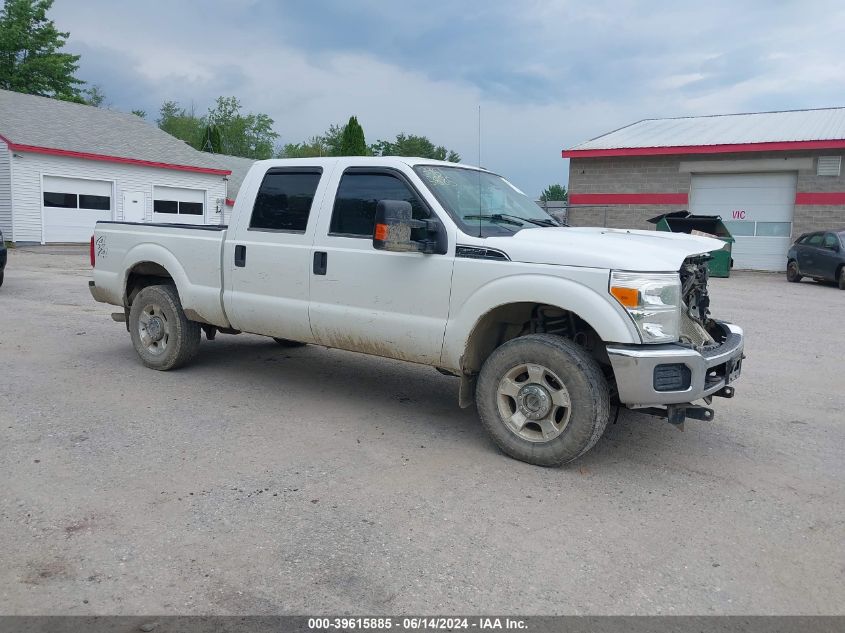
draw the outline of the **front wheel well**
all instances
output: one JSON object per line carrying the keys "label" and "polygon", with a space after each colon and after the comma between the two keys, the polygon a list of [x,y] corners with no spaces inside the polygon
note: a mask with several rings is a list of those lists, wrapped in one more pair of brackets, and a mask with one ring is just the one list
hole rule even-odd
{"label": "front wheel well", "polygon": [[590,352],[603,366],[610,367],[609,360],[600,336],[590,324],[574,312],[551,305],[528,302],[520,302],[499,306],[489,311],[478,321],[469,337],[461,363],[463,372],[467,374],[474,374],[480,371],[483,364],[494,350],[509,340],[528,334],[546,333],[559,335],[571,340]]}
{"label": "front wheel well", "polygon": [[128,274],[124,296],[124,304],[127,309],[130,307],[135,297],[144,288],[153,285],[167,284],[168,283],[173,284],[174,280],[172,276],[166,268],[154,262],[139,262],[132,267]]}

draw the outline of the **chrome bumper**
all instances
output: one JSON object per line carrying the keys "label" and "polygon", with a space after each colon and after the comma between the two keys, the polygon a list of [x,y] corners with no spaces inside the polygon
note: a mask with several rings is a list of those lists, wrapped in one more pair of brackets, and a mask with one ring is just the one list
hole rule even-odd
{"label": "chrome bumper", "polygon": [[[716,394],[739,376],[743,356],[744,340],[742,329],[732,324],[720,322],[727,339],[715,350],[700,353],[677,344],[659,345],[609,345],[607,350],[616,380],[620,402],[632,408],[688,403]],[[664,364],[684,364],[690,371],[691,376],[689,388],[677,391],[659,391],[655,388],[654,379],[655,367]]]}

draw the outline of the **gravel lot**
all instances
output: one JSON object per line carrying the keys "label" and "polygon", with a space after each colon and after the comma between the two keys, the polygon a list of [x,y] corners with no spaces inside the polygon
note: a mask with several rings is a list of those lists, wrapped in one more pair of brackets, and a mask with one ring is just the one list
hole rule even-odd
{"label": "gravel lot", "polygon": [[87,251],[68,248],[11,250],[0,302],[0,544],[0,608],[4,614],[307,614],[321,613],[710,614],[845,614],[845,390],[843,386],[845,292],[811,282],[789,285],[781,275],[741,273],[712,283],[714,313],[746,328],[748,356],[735,400],[718,400],[714,423],[689,421],[683,433],[658,420],[624,411],[592,452],[568,468],[543,470],[500,455],[476,420],[475,411],[456,407],[457,381],[428,368],[310,346],[286,351],[268,339],[245,335],[204,342],[197,363],[179,372],[159,373],[141,367],[123,325],[110,320],[111,307],[93,302],[87,290]]}

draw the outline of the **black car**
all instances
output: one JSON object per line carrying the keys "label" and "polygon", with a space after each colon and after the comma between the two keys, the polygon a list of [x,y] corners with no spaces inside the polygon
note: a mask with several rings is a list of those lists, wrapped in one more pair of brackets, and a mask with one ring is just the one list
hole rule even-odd
{"label": "black car", "polygon": [[823,231],[805,234],[798,238],[789,250],[787,256],[787,279],[791,282],[799,282],[804,277],[810,277],[817,281],[830,281],[837,282],[840,289],[845,290],[845,231]]}
{"label": "black car", "polygon": [[4,271],[7,259],[7,250],[5,246],[4,238],[1,230],[0,232],[0,286],[2,286],[4,278]]}

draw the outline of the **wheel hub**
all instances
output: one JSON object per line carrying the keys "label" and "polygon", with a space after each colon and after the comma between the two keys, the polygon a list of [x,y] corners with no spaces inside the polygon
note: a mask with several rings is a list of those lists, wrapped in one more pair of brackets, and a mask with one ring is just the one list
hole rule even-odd
{"label": "wheel hub", "polygon": [[146,331],[152,342],[158,342],[164,337],[165,329],[163,322],[158,316],[152,316],[146,326]]}
{"label": "wheel hub", "polygon": [[552,398],[548,391],[541,385],[532,383],[521,388],[517,395],[516,400],[519,410],[528,418],[532,420],[538,420],[547,416],[551,410],[552,406]]}

